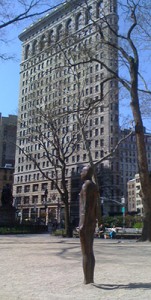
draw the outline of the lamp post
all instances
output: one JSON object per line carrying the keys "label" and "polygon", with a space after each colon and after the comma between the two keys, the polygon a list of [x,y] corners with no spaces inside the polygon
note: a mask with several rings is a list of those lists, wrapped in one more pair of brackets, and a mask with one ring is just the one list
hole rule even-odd
{"label": "lamp post", "polygon": [[61,203],[59,198],[58,197],[57,208],[57,219],[58,225],[61,221],[61,214],[60,216],[61,212]]}
{"label": "lamp post", "polygon": [[37,205],[36,200],[35,198],[34,205],[34,210],[35,216],[35,220],[34,220],[36,224],[37,218]]}
{"label": "lamp post", "polygon": [[111,200],[116,203],[117,203],[117,204],[122,206],[123,221],[123,231],[125,228],[125,199],[124,195],[121,199],[121,202],[120,202],[116,200]]}
{"label": "lamp post", "polygon": [[123,218],[123,231],[125,228],[125,199],[123,196],[121,199],[122,208]]}
{"label": "lamp post", "polygon": [[47,225],[48,221],[48,219],[47,216],[48,218],[47,214],[48,216],[47,211],[47,201],[48,191],[46,188],[44,194],[44,199],[43,203],[45,208],[45,225]]}

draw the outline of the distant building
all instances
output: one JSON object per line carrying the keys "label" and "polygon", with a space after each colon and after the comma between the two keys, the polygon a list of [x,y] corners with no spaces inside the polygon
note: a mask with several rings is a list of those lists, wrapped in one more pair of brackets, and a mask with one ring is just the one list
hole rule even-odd
{"label": "distant building", "polygon": [[141,215],[143,215],[143,207],[142,200],[140,194],[141,186],[140,181],[139,174],[137,174],[136,173],[135,178],[131,179],[133,180],[128,181],[127,185],[128,203],[128,212],[136,212]]}
{"label": "distant building", "polygon": [[2,115],[0,112],[0,167],[5,167],[5,166],[9,168],[12,167],[14,167],[15,163],[15,159],[16,143],[17,125],[17,116],[15,115],[10,115],[7,117],[2,117]]}
{"label": "distant building", "polygon": [[4,187],[4,186],[9,185],[12,190],[13,181],[13,178],[14,168],[3,167],[5,168],[0,167],[0,207],[1,205],[1,199],[2,191]]}
{"label": "distant building", "polygon": [[[133,180],[135,176],[138,172],[137,152],[137,149],[135,132],[134,132],[126,139],[121,144],[119,150],[120,171],[121,185],[121,191],[123,192],[123,196],[127,199],[127,184],[129,180]],[[151,172],[151,134],[147,133],[144,128],[146,146],[147,156],[149,169]],[[129,129],[125,129],[120,131],[120,135],[122,139],[123,138],[127,136],[130,132],[130,130]]]}

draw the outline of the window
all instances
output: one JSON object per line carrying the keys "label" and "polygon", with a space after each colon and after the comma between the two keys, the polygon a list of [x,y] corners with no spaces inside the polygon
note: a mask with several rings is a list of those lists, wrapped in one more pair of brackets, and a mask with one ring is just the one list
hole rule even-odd
{"label": "window", "polygon": [[100,141],[100,146],[103,147],[104,145],[104,140],[102,138]]}
{"label": "window", "polygon": [[32,203],[34,204],[38,203],[38,195],[34,195],[33,197],[32,195]]}
{"label": "window", "polygon": [[95,67],[95,70],[98,71],[99,69],[99,65],[98,63]]}
{"label": "window", "polygon": [[25,196],[24,199],[24,204],[29,204],[29,196]]}
{"label": "window", "polygon": [[97,3],[96,14],[97,18],[104,16],[103,15],[104,5],[103,0],[102,0]]}
{"label": "window", "polygon": [[67,22],[66,26],[66,30],[67,34],[70,34],[72,31],[72,21],[70,18]]}
{"label": "window", "polygon": [[96,140],[95,143],[95,147],[98,147],[98,140]]}
{"label": "window", "polygon": [[83,154],[83,159],[85,162],[86,158],[86,154]]}
{"label": "window", "polygon": [[45,35],[42,35],[40,42],[40,48],[39,46],[40,50],[41,51],[44,49],[45,45]]}
{"label": "window", "polygon": [[95,151],[95,159],[99,158],[98,157],[98,151]]}
{"label": "window", "polygon": [[41,188],[41,190],[45,190],[43,191],[47,190],[48,184],[46,183],[42,183]]}
{"label": "window", "polygon": [[30,191],[30,185],[25,185],[24,190],[25,193]]}
{"label": "window", "polygon": [[95,129],[95,136],[99,135],[98,134],[98,129]]}
{"label": "window", "polygon": [[95,86],[95,92],[98,92],[99,90],[99,86],[97,86],[99,85]]}
{"label": "window", "polygon": [[79,13],[76,18],[76,30],[78,30],[82,28],[83,24],[83,17],[81,13]]}
{"label": "window", "polygon": [[77,155],[77,162],[81,161],[80,160],[80,155]]}
{"label": "window", "polygon": [[98,118],[96,118],[95,121],[95,125],[98,125]]}
{"label": "window", "polygon": [[48,40],[49,45],[51,45],[51,44],[54,40],[54,33],[52,29],[49,33]]}
{"label": "window", "polygon": [[22,191],[22,186],[18,186],[17,189],[17,193],[21,193]]}
{"label": "window", "polygon": [[29,53],[30,45],[28,44],[25,49],[25,60],[28,59]]}
{"label": "window", "polygon": [[[38,191],[38,184],[34,184],[33,187],[33,191]],[[34,175],[35,175],[35,174],[34,173]]]}
{"label": "window", "polygon": [[57,29],[57,33],[56,40],[59,41],[61,39],[63,31],[63,27],[62,24],[60,24]]}
{"label": "window", "polygon": [[32,54],[33,56],[36,52],[37,48],[37,40],[35,40],[32,45]]}
{"label": "window", "polygon": [[85,23],[88,24],[92,23],[92,7],[90,6],[86,12],[86,18]]}

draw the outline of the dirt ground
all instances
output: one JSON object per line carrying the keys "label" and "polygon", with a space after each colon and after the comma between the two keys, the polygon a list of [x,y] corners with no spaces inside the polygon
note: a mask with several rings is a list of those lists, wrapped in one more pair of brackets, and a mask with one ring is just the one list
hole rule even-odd
{"label": "dirt ground", "polygon": [[80,242],[78,238],[67,239],[63,238],[53,237],[48,234],[43,234],[39,235],[20,235],[0,236],[0,300],[58,300],[62,299],[91,300],[131,300],[135,299],[140,300],[147,300],[151,299],[151,243],[147,242],[143,243],[136,242],[135,240],[108,240],[95,238],[94,243],[94,250],[96,262],[95,269],[95,284],[84,285],[83,280],[82,259],[81,255]]}

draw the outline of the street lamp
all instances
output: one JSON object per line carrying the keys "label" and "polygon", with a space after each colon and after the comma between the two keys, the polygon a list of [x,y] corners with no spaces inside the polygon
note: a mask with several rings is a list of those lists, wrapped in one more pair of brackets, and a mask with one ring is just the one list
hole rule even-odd
{"label": "street lamp", "polygon": [[47,225],[48,222],[47,217],[47,201],[48,191],[49,190],[45,189],[44,196],[43,205],[44,203],[45,211],[45,224]]}
{"label": "street lamp", "polygon": [[34,220],[36,224],[37,218],[37,200],[35,198],[34,204],[34,208],[35,220]]}
{"label": "street lamp", "polygon": [[121,200],[121,202],[120,202],[116,200],[111,200],[116,203],[117,203],[117,204],[122,206],[123,222],[123,231],[125,227],[125,197],[122,197]]}
{"label": "street lamp", "polygon": [[61,221],[61,203],[60,198],[58,198],[57,207],[57,219],[58,225]]}
{"label": "street lamp", "polygon": [[123,219],[123,231],[125,227],[125,197],[122,197],[121,200],[122,207]]}

